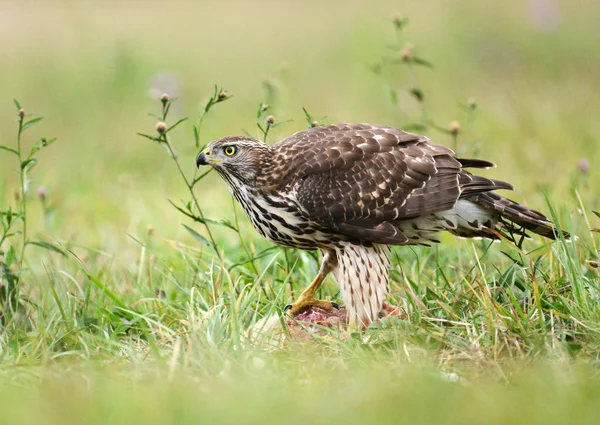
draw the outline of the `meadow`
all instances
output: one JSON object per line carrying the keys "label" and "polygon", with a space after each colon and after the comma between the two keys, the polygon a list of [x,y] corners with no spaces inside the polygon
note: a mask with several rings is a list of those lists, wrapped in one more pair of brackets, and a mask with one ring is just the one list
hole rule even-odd
{"label": "meadow", "polygon": [[[600,412],[600,255],[600,177],[595,166],[600,159],[600,57],[597,2],[540,0],[498,2],[442,1],[400,3],[384,0],[369,2],[260,1],[184,2],[73,2],[54,0],[43,2],[0,1],[0,146],[0,266],[0,412],[2,424],[143,423],[330,423],[597,423]],[[267,139],[271,143],[313,123],[366,122],[392,125],[420,132],[464,155],[491,160],[499,166],[484,173],[515,185],[511,198],[541,211],[578,238],[550,242],[537,237],[514,244],[457,239],[445,234],[438,247],[394,247],[391,301],[405,310],[404,319],[384,319],[363,333],[323,328],[317,332],[281,331],[282,311],[317,274],[319,254],[276,248],[257,234],[217,174],[197,172],[194,159],[201,146],[216,138],[247,133],[261,138],[268,114],[276,117]],[[169,145],[138,136],[138,132],[157,138],[156,123],[163,120],[162,94],[169,94]],[[339,301],[337,285],[329,277],[320,297]]]}

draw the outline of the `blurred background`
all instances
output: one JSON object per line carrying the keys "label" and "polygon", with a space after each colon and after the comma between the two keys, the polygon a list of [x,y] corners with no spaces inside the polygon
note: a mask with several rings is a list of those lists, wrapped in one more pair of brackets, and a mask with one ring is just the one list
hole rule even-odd
{"label": "blurred background", "polygon": [[[466,113],[459,105],[474,97],[478,106],[470,130],[459,137],[460,152],[492,160],[500,166],[488,175],[512,181],[517,189],[513,197],[547,211],[540,188],[545,188],[557,205],[574,207],[573,179],[585,178],[586,204],[598,210],[597,172],[600,126],[600,32],[596,21],[600,13],[600,2],[541,0],[481,2],[464,0],[416,2],[374,1],[230,1],[194,2],[90,1],[72,2],[47,0],[43,2],[0,1],[0,144],[11,146],[15,143],[16,111],[12,98],[18,99],[27,112],[41,113],[46,119],[25,135],[26,145],[45,135],[59,140],[41,153],[41,162],[31,175],[31,197],[43,186],[54,215],[44,224],[39,206],[30,213],[35,231],[49,233],[54,237],[121,255],[131,242],[126,234],[144,235],[150,225],[159,237],[170,239],[190,238],[180,224],[186,220],[166,200],[187,200],[186,190],[172,161],[161,147],[135,135],[139,132],[153,133],[155,120],[146,114],[160,110],[158,99],[163,92],[179,98],[172,119],[188,115],[193,118],[172,133],[173,142],[187,171],[194,173],[196,151],[191,126],[217,83],[234,97],[216,108],[203,125],[202,143],[227,135],[242,134],[242,128],[256,135],[256,109],[260,102],[269,102],[278,121],[292,120],[269,135],[272,142],[306,127],[302,107],[325,122],[369,122],[400,126],[420,120],[420,105],[408,92],[412,82],[406,67],[389,68],[382,79],[371,71],[372,66],[391,54],[390,44],[413,43],[415,54],[434,64],[434,68],[418,67],[417,75],[428,117],[446,129],[454,119],[466,129]],[[208,176],[196,189],[207,216],[217,219],[233,217],[228,187],[215,175]],[[19,174],[12,158],[0,151],[0,206],[13,202]],[[397,41],[392,22],[395,16],[408,17],[409,23]],[[438,143],[452,145],[451,136],[431,129],[427,134]],[[397,103],[391,102],[388,85],[398,94]]]}

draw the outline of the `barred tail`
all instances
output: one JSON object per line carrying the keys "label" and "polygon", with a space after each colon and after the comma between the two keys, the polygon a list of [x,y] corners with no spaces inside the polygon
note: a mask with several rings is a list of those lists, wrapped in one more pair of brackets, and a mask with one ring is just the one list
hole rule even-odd
{"label": "barred tail", "polygon": [[[526,236],[525,229],[545,237],[553,240],[559,238],[559,232],[551,221],[541,213],[509,199],[501,196],[494,192],[485,192],[472,195],[467,198],[470,201],[489,211],[496,213],[500,217],[495,228],[509,238],[513,235],[522,235]],[[570,238],[569,232],[561,232],[565,238]]]}

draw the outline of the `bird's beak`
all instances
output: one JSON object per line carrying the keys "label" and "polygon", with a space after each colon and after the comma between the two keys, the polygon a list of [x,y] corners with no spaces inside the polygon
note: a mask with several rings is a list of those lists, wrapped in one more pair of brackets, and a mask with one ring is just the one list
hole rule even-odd
{"label": "bird's beak", "polygon": [[210,155],[210,151],[208,148],[199,154],[196,161],[197,167],[199,167],[202,165],[210,165],[217,162],[221,162],[220,160],[213,158],[212,159]]}

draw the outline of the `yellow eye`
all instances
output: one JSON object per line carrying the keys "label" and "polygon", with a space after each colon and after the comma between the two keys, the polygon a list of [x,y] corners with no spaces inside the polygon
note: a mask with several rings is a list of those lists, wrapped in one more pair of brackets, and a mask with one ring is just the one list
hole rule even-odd
{"label": "yellow eye", "polygon": [[224,148],[224,151],[225,155],[229,156],[233,156],[236,152],[237,151],[236,147],[232,146],[228,146]]}

